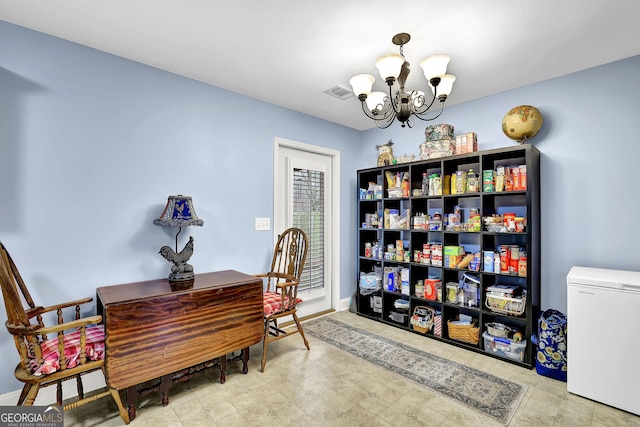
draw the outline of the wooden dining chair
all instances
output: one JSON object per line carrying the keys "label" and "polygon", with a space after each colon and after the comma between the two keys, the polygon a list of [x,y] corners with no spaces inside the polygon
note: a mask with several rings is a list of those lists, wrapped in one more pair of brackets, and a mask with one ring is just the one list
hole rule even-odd
{"label": "wooden dining chair", "polygon": [[[308,247],[307,237],[303,230],[296,228],[289,228],[279,236],[274,250],[270,272],[256,275],[266,282],[266,289],[263,295],[264,307],[264,322],[263,353],[260,371],[264,372],[266,364],[268,345],[269,343],[297,333],[301,335],[307,349],[310,349],[301,324],[296,314],[297,306],[303,301],[298,296],[298,287],[305,263]],[[285,316],[292,316],[295,328],[281,329],[277,322]]]}
{"label": "wooden dining chair", "polygon": [[[76,378],[78,398],[63,406],[65,411],[76,408],[101,398],[111,396],[117,405],[120,416],[125,424],[129,424],[129,416],[123,405],[118,391],[111,388],[85,398],[81,376],[100,369],[104,372],[104,328],[101,322],[101,316],[80,317],[80,305],[92,302],[92,297],[46,307],[36,306],[16,266],[4,245],[0,241],[0,283],[7,315],[6,328],[13,337],[20,360],[14,372],[15,377],[24,384],[17,405],[33,406],[40,387],[57,385],[56,402],[58,406],[62,406],[62,381]],[[44,318],[57,317],[54,325],[46,326]],[[73,319],[65,322],[62,316],[68,312]]]}

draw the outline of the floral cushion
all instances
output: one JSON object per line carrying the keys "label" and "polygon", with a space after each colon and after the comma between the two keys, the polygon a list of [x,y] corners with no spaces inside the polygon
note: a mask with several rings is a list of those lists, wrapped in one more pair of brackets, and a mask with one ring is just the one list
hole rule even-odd
{"label": "floral cushion", "polygon": [[[289,297],[285,295],[285,303],[283,308],[281,293],[273,292],[264,292],[263,300],[264,310],[264,316],[267,317],[289,309]],[[302,299],[296,298],[295,304],[297,305],[302,302]]]}
{"label": "floral cushion", "polygon": [[[58,339],[57,336],[41,343],[43,361],[40,365],[36,358],[32,357],[30,365],[34,375],[39,376],[53,373],[60,369],[58,347]],[[105,349],[104,340],[104,325],[91,326],[86,328],[86,340],[85,351],[87,359],[92,360],[97,360],[104,359],[104,353]],[[64,339],[64,355],[66,359],[67,368],[72,368],[76,366],[80,363],[80,341],[81,331],[77,330],[71,333],[65,334]]]}

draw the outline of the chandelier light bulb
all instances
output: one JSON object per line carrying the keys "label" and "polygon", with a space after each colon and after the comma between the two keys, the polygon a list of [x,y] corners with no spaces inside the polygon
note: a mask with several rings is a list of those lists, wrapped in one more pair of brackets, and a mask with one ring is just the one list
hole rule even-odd
{"label": "chandelier light bulb", "polygon": [[423,60],[420,64],[420,66],[423,70],[425,77],[429,81],[435,77],[439,77],[446,74],[447,67],[450,61],[450,56],[443,54],[435,54],[437,55],[432,55]]}
{"label": "chandelier light bulb", "polygon": [[446,74],[440,78],[441,80],[438,86],[438,97],[445,96],[449,96],[452,90],[452,86],[456,79],[456,77],[450,74]]}
{"label": "chandelier light bulb", "polygon": [[368,108],[371,112],[378,111],[382,110],[383,106],[384,106],[386,94],[383,92],[375,91],[370,93],[369,97],[365,100]]}
{"label": "chandelier light bulb", "polygon": [[353,89],[354,94],[359,97],[362,95],[368,96],[371,92],[373,84],[375,79],[372,75],[368,74],[359,74],[353,76],[349,81],[349,82]]}
{"label": "chandelier light bulb", "polygon": [[378,70],[380,75],[383,80],[387,81],[393,78],[395,80],[400,74],[401,68],[405,61],[404,57],[399,54],[390,54],[379,57],[376,61],[375,65]]}

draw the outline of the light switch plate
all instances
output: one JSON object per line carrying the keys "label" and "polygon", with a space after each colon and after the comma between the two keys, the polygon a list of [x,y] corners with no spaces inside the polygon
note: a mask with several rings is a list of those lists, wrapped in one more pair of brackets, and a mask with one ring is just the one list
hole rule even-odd
{"label": "light switch plate", "polygon": [[270,230],[270,218],[256,218],[255,221],[255,230],[260,231],[266,231]]}

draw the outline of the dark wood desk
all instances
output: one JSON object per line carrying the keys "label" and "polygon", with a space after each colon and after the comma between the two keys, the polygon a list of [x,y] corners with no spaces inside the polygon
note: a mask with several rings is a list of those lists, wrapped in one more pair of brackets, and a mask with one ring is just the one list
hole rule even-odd
{"label": "dark wood desk", "polygon": [[[167,278],[98,288],[96,294],[98,313],[103,315],[106,338],[105,376],[109,386],[119,390],[126,389],[131,419],[135,418],[135,407],[137,403],[137,385],[156,379],[162,378],[165,385],[163,392],[163,403],[169,403],[166,394],[172,383],[171,375],[182,370],[220,358],[226,362],[226,355],[243,349],[244,372],[248,356],[248,347],[259,342],[263,334],[263,320],[262,281],[255,277],[231,270],[196,275],[191,288],[173,290]],[[224,365],[221,369],[221,383],[223,381]]]}

